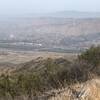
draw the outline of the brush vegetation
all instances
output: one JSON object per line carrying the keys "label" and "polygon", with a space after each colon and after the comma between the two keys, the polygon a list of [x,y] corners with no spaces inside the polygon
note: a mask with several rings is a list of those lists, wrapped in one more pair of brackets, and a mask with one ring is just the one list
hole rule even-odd
{"label": "brush vegetation", "polygon": [[49,59],[43,59],[39,58],[35,60],[21,64],[15,70],[9,74],[2,74],[0,77],[0,100],[26,100],[23,98],[27,98],[27,100],[33,100],[44,93],[51,90],[69,86],[70,85],[77,83],[81,83],[91,79],[93,74],[93,76],[99,76],[100,74],[100,66],[99,68],[100,62],[100,48],[99,46],[97,47],[92,47],[81,54],[73,61],[69,61],[65,59],[61,58],[55,59],[47,58]]}

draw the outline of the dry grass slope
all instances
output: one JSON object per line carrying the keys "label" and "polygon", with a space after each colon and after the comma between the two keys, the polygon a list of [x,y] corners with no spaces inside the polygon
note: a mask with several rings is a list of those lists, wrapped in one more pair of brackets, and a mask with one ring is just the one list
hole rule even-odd
{"label": "dry grass slope", "polygon": [[55,96],[50,97],[48,100],[100,100],[100,79],[94,79],[89,81],[88,81],[84,83],[75,85],[72,89],[66,89],[62,91],[63,90],[59,90],[58,94],[56,91]]}

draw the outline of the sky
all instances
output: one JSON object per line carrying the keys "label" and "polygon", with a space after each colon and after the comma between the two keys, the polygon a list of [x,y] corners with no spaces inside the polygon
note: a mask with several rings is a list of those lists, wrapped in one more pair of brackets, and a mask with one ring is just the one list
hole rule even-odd
{"label": "sky", "polygon": [[6,14],[20,14],[35,13],[45,13],[49,12],[64,11],[78,11],[93,12],[100,12],[100,0],[0,0],[0,15],[4,14],[8,15]]}

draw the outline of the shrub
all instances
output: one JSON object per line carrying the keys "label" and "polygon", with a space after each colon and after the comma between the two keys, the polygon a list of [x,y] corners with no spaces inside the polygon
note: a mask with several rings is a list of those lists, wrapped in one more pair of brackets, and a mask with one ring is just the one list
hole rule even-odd
{"label": "shrub", "polygon": [[96,66],[100,64],[100,46],[94,47],[93,45],[92,47],[84,52],[80,55],[79,56],[78,58],[80,58],[78,59],[82,61],[83,60],[90,64],[94,66]]}

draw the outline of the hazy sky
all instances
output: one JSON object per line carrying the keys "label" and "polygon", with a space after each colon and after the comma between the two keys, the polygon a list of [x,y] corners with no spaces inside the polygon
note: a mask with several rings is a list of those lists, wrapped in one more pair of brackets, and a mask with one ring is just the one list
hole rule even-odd
{"label": "hazy sky", "polygon": [[0,14],[17,14],[32,13],[40,13],[49,12],[62,11],[69,10],[84,11],[91,11],[100,12],[100,0],[0,0]]}

